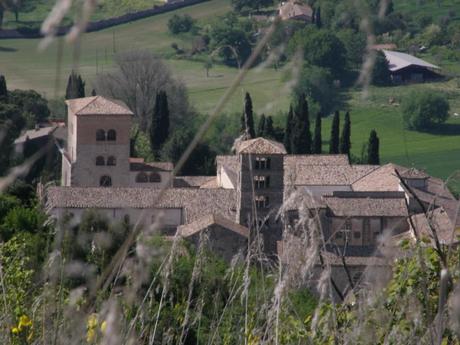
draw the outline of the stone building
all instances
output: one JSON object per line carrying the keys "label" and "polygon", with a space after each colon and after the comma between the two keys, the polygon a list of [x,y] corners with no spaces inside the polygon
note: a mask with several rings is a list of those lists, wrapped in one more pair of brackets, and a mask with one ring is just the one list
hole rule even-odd
{"label": "stone building", "polygon": [[378,250],[378,239],[387,234],[400,237],[410,234],[409,216],[416,216],[426,208],[437,209],[451,220],[440,222],[443,226],[451,226],[450,233],[459,227],[458,202],[446,188],[441,180],[430,176],[419,170],[388,164],[382,166],[350,164],[347,155],[289,155],[281,143],[262,138],[236,142],[233,155],[223,155],[216,158],[217,176],[173,176],[173,164],[166,162],[145,162],[141,159],[129,157],[129,136],[133,114],[124,104],[97,96],[68,101],[68,134],[66,146],[63,150],[62,186],[48,187],[44,193],[49,211],[57,218],[70,213],[77,223],[86,209],[96,209],[114,222],[129,218],[132,223],[147,225],[158,224],[158,231],[167,236],[179,235],[196,244],[202,233],[207,234],[211,248],[228,259],[239,252],[243,252],[255,236],[262,236],[265,252],[286,259],[286,236],[297,236],[295,229],[301,217],[316,219],[325,242],[325,256],[336,258],[330,262],[341,263],[340,256],[347,257],[358,274],[371,257],[382,266]]}

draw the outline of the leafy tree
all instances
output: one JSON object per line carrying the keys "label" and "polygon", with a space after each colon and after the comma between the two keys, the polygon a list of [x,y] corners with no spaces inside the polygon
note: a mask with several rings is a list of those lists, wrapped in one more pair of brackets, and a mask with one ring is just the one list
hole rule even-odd
{"label": "leafy tree", "polygon": [[368,145],[368,164],[376,165],[380,165],[379,148],[379,139],[375,130],[371,130]]}
{"label": "leafy tree", "polygon": [[322,152],[322,135],[321,131],[322,123],[322,117],[320,112],[318,112],[316,116],[315,127],[314,137],[313,144],[312,153],[319,154],[323,153]]}
{"label": "leafy tree", "polygon": [[265,123],[265,127],[264,136],[265,137],[269,139],[278,139],[275,137],[277,137],[275,129],[273,125],[273,120],[272,116],[268,116],[266,119]]}
{"label": "leafy tree", "polygon": [[9,93],[9,103],[13,104],[19,107],[25,117],[29,120],[28,127],[33,128],[37,124],[45,122],[49,118],[50,112],[47,100],[34,90],[15,90],[10,92]]}
{"label": "leafy tree", "polygon": [[291,148],[293,154],[304,154],[311,153],[311,138],[308,103],[304,94],[299,96],[294,112],[293,122],[291,133]]}
{"label": "leafy tree", "polygon": [[345,113],[344,125],[342,129],[342,134],[340,140],[340,153],[349,155],[350,154],[351,142],[351,126],[350,115],[348,111]]}
{"label": "leafy tree", "polygon": [[261,9],[259,8],[267,7],[273,5],[274,1],[272,0],[231,0],[232,6],[235,11],[240,12],[245,9],[251,9],[259,11]]}
{"label": "leafy tree", "polygon": [[5,79],[4,75],[0,75],[0,101],[4,101],[7,100],[8,96],[8,92],[6,83],[6,79]]}
{"label": "leafy tree", "polygon": [[85,83],[82,79],[80,75],[77,75],[73,70],[69,76],[66,91],[65,99],[72,99],[85,97]]}
{"label": "leafy tree", "polygon": [[286,123],[283,141],[285,148],[288,153],[292,153],[292,143],[291,139],[293,123],[293,116],[294,118],[292,105],[290,105],[289,111],[286,119]]}
{"label": "leafy tree", "polygon": [[13,145],[14,141],[19,135],[26,122],[24,118],[20,109],[16,105],[0,103],[0,130],[3,134],[3,137],[1,141],[0,152],[0,176],[6,172],[10,166],[11,162],[11,156],[13,149]]}
{"label": "leafy tree", "polygon": [[375,85],[382,86],[391,85],[391,77],[388,60],[386,58],[384,52],[378,51],[376,55],[375,63],[374,63],[372,75],[372,83]]}
{"label": "leafy tree", "polygon": [[432,128],[434,125],[442,123],[448,119],[450,106],[448,100],[442,94],[431,91],[422,91],[418,92],[412,92],[408,97],[404,99],[402,103],[403,119],[406,127],[410,129],[421,130],[426,130]]}
{"label": "leafy tree", "polygon": [[297,99],[302,94],[307,95],[311,108],[313,108],[312,104],[318,103],[319,107],[319,111],[324,114],[330,113],[337,105],[338,94],[337,90],[333,84],[333,77],[328,69],[315,66],[307,66],[302,68],[297,85],[294,89],[294,94]]}
{"label": "leafy tree", "polygon": [[329,153],[332,154],[338,154],[339,152],[339,133],[340,119],[340,115],[338,111],[335,111],[332,121],[331,130],[330,142],[330,146]]}
{"label": "leafy tree", "polygon": [[265,135],[265,133],[266,119],[264,114],[262,114],[259,120],[257,131],[257,137],[264,137]]}
{"label": "leafy tree", "polygon": [[244,110],[243,114],[241,118],[241,133],[245,134],[247,138],[255,138],[256,136],[254,127],[253,110],[252,100],[249,93],[247,92],[246,91],[244,105]]}
{"label": "leafy tree", "polygon": [[154,155],[155,159],[159,159],[160,155],[160,151],[161,147],[167,139],[169,134],[169,111],[167,95],[165,91],[160,91],[156,97],[155,104],[150,127],[150,142],[152,151]]}
{"label": "leafy tree", "polygon": [[169,31],[173,34],[176,34],[184,32],[189,32],[192,28],[194,24],[194,20],[191,16],[187,14],[181,15],[174,14],[168,21],[168,27]]}
{"label": "leafy tree", "polygon": [[302,30],[296,32],[290,40],[288,44],[288,49],[291,55],[295,53],[299,49],[301,49],[305,60],[313,65],[326,68],[330,70],[334,78],[341,78],[345,72],[346,66],[346,50],[341,40],[332,32],[325,29],[317,30],[319,29],[309,26]]}
{"label": "leafy tree", "polygon": [[5,216],[13,209],[15,208],[19,208],[21,204],[20,200],[14,196],[7,194],[0,194],[0,224],[2,224]]}
{"label": "leafy tree", "polygon": [[342,42],[346,50],[346,57],[347,63],[349,68],[356,70],[360,68],[363,62],[363,56],[365,55],[367,42],[367,38],[365,33],[361,31],[356,31],[352,29],[343,29],[337,32],[338,37]]}
{"label": "leafy tree", "polygon": [[314,21],[317,28],[320,29],[322,28],[321,10],[321,9],[322,8],[318,7],[315,12],[315,14]]}
{"label": "leafy tree", "polygon": [[0,236],[3,241],[7,241],[15,234],[21,232],[37,233],[42,231],[44,229],[44,225],[46,218],[46,216],[35,208],[16,207],[12,209],[6,214],[0,227]]}

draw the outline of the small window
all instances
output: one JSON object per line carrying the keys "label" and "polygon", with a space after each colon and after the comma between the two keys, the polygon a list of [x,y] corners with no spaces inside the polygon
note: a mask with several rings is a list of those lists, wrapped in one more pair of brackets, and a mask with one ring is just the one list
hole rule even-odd
{"label": "small window", "polygon": [[96,166],[103,166],[105,165],[105,161],[103,156],[97,156],[96,159]]}
{"label": "small window", "polygon": [[153,173],[150,173],[149,178],[149,182],[156,183],[162,182],[161,181],[161,175],[155,172],[151,172]]}
{"label": "small window", "polygon": [[116,164],[116,158],[113,156],[109,156],[107,160],[107,165],[110,166],[115,166]]}
{"label": "small window", "polygon": [[112,181],[110,176],[105,175],[100,178],[100,186],[103,187],[111,187],[112,185]]}
{"label": "small window", "polygon": [[353,234],[354,239],[360,239],[361,237],[361,232],[357,231],[354,231]]}
{"label": "small window", "polygon": [[105,141],[106,139],[105,135],[105,131],[102,129],[98,129],[96,132],[96,141]]}
{"label": "small window", "polygon": [[146,173],[142,172],[141,172],[137,174],[136,178],[136,182],[139,183],[144,183],[148,182],[148,177]]}
{"label": "small window", "polygon": [[258,170],[269,170],[270,168],[270,158],[264,157],[256,157],[255,162],[255,169]]}
{"label": "small window", "polygon": [[256,208],[262,209],[260,208],[265,208],[269,207],[269,197],[267,196],[256,196],[255,198]]}
{"label": "small window", "polygon": [[110,141],[116,141],[116,131],[114,129],[110,129],[109,131],[108,129],[107,136],[107,140]]}

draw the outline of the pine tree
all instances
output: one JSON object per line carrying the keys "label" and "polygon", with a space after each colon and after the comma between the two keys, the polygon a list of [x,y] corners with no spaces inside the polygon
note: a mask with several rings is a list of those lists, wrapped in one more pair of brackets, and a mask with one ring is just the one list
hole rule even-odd
{"label": "pine tree", "polygon": [[249,93],[247,92],[245,96],[244,110],[241,121],[242,122],[241,131],[244,135],[245,134],[248,139],[251,138],[256,138],[254,126],[253,111],[252,101]]}
{"label": "pine tree", "polygon": [[268,116],[266,119],[265,126],[264,136],[269,139],[275,139],[276,135],[275,130],[273,124],[273,120],[272,116]]}
{"label": "pine tree", "polygon": [[292,151],[291,139],[293,122],[293,109],[291,104],[289,110],[287,117],[285,129],[283,142],[286,150],[289,153],[293,152]]}
{"label": "pine tree", "polygon": [[265,133],[266,119],[264,114],[262,114],[259,120],[257,132],[257,136],[260,137],[264,137],[265,135]]}
{"label": "pine tree", "polygon": [[368,148],[368,164],[376,165],[380,165],[379,150],[379,139],[375,130],[371,130],[369,139]]}
{"label": "pine tree", "polygon": [[7,86],[6,84],[6,80],[4,76],[2,75],[0,75],[0,100],[6,100],[8,96]]}
{"label": "pine tree", "polygon": [[293,154],[306,154],[311,153],[311,137],[308,104],[305,95],[301,94],[298,99],[297,105],[294,112],[293,124],[292,128],[291,137],[291,142],[292,144],[291,148]]}
{"label": "pine tree", "polygon": [[167,139],[169,134],[169,110],[166,91],[161,91],[157,93],[155,103],[154,110],[152,114],[152,120],[150,128],[150,142],[152,151],[155,159],[159,159],[160,155],[160,150],[162,146]]}
{"label": "pine tree", "polygon": [[317,28],[321,29],[322,28],[321,11],[320,7],[318,7],[315,14],[315,18],[314,20],[317,27]]}
{"label": "pine tree", "polygon": [[80,75],[77,75],[73,70],[72,72],[69,76],[67,85],[65,98],[68,99],[72,99],[85,97],[85,83],[82,79]]}
{"label": "pine tree", "polygon": [[322,113],[318,112],[316,117],[315,126],[315,131],[314,135],[313,148],[312,152],[316,154],[321,154],[322,152],[322,132],[321,134],[322,120],[321,114]]}
{"label": "pine tree", "polygon": [[332,154],[338,154],[339,152],[339,131],[340,119],[340,115],[338,111],[336,111],[333,118],[332,123],[330,141],[330,146],[329,153]]}
{"label": "pine tree", "polygon": [[351,125],[350,116],[349,112],[346,112],[344,121],[344,125],[342,130],[342,134],[340,140],[340,153],[349,155],[350,154],[351,144]]}

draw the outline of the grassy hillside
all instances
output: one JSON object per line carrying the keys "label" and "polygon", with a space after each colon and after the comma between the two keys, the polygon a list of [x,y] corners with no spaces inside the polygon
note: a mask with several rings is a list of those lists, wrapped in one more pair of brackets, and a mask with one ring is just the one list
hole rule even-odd
{"label": "grassy hillside", "polygon": [[[83,38],[80,50],[75,54],[72,46],[64,42],[60,71],[57,67],[58,43],[54,42],[49,48],[42,52],[37,52],[38,40],[0,40],[0,73],[5,74],[10,88],[37,89],[49,98],[63,95],[67,77],[74,63],[79,65],[79,71],[87,81],[88,93],[91,89],[91,82],[98,72],[107,71],[112,65],[113,52],[123,49],[147,48],[164,57],[176,76],[184,80],[188,87],[191,101],[200,113],[209,113],[223,94],[237,73],[236,69],[218,65],[211,69],[209,78],[206,77],[202,62],[176,59],[170,43],[176,42],[181,47],[188,47],[192,44],[189,35],[173,36],[167,30],[167,20],[173,13],[168,13],[94,33],[86,34]],[[388,105],[390,95],[399,101],[413,88],[427,88],[439,90],[449,95],[452,112],[460,113],[460,89],[455,81],[448,82],[385,88],[371,88],[367,99],[363,99],[360,90],[348,91],[348,107],[352,113],[352,132],[353,154],[360,155],[362,143],[366,142],[371,129],[375,128],[380,136],[382,161],[392,161],[406,165],[424,168],[430,173],[444,178],[460,167],[460,118],[451,118],[444,127],[444,134],[412,132],[403,130],[400,108],[396,105]],[[270,69],[253,69],[224,110],[229,113],[241,111],[244,91],[249,91],[252,95],[256,112],[275,115],[288,109],[290,88],[283,81],[283,72]],[[213,1],[181,9],[178,13],[188,13],[204,25],[213,18],[230,10],[230,0],[213,0]],[[458,65],[450,63],[440,65],[450,72],[458,72]],[[329,137],[330,119],[324,119],[324,141]],[[284,119],[277,117],[276,122],[284,125]],[[58,83],[57,93],[55,87],[56,75]]]}

